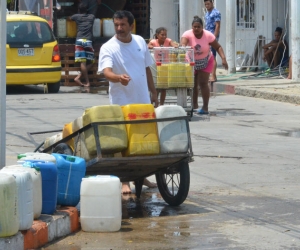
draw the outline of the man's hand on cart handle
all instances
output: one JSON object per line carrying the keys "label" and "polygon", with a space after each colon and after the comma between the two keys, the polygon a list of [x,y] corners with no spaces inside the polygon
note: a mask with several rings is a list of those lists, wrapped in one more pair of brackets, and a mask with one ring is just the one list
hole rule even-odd
{"label": "man's hand on cart handle", "polygon": [[121,74],[119,77],[119,81],[123,86],[127,86],[129,82],[131,79],[128,75],[124,74]]}

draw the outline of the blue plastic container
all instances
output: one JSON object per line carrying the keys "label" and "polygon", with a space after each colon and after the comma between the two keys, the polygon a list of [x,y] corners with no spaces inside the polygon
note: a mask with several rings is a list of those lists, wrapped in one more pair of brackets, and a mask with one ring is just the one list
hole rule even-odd
{"label": "blue plastic container", "polygon": [[58,179],[58,172],[56,164],[52,162],[34,161],[27,160],[23,164],[24,167],[31,167],[36,169],[40,171],[41,172],[42,182],[42,209],[41,213],[44,214],[53,214],[56,210],[57,201]]}
{"label": "blue plastic container", "polygon": [[82,178],[85,177],[86,167],[86,163],[84,159],[76,156],[73,156],[53,153],[52,155],[56,158],[56,162],[58,171],[58,189],[57,204],[65,206],[76,206],[80,199],[80,189]]}

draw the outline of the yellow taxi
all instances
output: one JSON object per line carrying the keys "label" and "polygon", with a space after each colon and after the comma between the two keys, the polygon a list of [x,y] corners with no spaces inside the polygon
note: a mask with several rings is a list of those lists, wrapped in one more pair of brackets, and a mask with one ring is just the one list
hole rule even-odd
{"label": "yellow taxi", "polygon": [[6,18],[7,22],[7,32],[6,55],[7,59],[6,66],[6,85],[28,85],[47,84],[49,93],[56,93],[60,90],[61,70],[61,59],[58,44],[48,23],[46,20],[36,15],[29,12],[19,13],[21,12],[7,12]]}

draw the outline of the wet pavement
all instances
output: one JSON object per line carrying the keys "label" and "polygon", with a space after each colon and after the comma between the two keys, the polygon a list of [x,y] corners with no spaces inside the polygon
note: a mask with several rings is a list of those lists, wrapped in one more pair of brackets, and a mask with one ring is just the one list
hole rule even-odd
{"label": "wet pavement", "polygon": [[[223,94],[210,99],[210,116],[194,115],[190,123],[191,136],[194,154],[194,162],[190,163],[190,192],[185,202],[178,207],[171,207],[162,199],[157,189],[144,188],[140,201],[133,195],[122,196],[122,224],[120,232],[108,233],[93,233],[79,232],[45,246],[44,249],[54,250],[109,249],[238,249],[300,249],[300,200],[299,187],[300,171],[299,164],[300,160],[299,125],[300,113],[299,106],[292,104],[240,96]],[[84,109],[96,105],[105,105],[109,103],[107,94],[102,92],[94,93],[80,92],[78,87],[70,88],[62,87],[60,94],[43,94],[43,88],[33,87],[26,87],[23,91],[7,93],[7,164],[15,164],[17,154],[32,151],[34,147],[26,132],[59,129],[82,114]],[[151,180],[155,180],[152,175]]]}

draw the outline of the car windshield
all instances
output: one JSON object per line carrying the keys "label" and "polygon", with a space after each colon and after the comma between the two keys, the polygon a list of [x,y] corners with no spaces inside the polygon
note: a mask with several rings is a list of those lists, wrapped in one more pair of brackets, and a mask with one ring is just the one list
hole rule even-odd
{"label": "car windshield", "polygon": [[53,42],[55,39],[51,30],[48,24],[43,22],[28,22],[20,21],[18,22],[7,22],[7,44],[20,43],[42,43]]}

